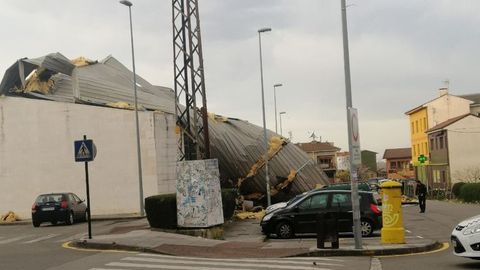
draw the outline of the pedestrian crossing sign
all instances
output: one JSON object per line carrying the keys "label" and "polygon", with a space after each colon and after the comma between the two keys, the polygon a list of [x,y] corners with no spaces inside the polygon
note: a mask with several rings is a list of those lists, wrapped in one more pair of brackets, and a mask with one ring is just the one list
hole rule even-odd
{"label": "pedestrian crossing sign", "polygon": [[75,161],[78,162],[84,162],[93,161],[96,155],[96,148],[93,142],[93,140],[82,140],[78,141],[74,141],[74,149]]}

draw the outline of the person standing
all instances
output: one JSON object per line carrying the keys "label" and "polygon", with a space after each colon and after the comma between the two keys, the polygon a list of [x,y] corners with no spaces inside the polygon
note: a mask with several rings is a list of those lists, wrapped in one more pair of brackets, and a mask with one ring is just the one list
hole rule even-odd
{"label": "person standing", "polygon": [[427,189],[425,185],[421,181],[417,180],[416,181],[416,190],[415,192],[418,197],[419,205],[420,209],[420,213],[424,213],[426,208],[426,201]]}

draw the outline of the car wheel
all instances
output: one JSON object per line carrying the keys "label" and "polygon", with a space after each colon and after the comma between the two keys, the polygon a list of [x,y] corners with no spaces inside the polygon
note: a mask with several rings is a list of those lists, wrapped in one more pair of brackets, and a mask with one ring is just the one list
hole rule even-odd
{"label": "car wheel", "polygon": [[36,221],[32,221],[34,227],[39,227],[40,226],[40,222]]}
{"label": "car wheel", "polygon": [[69,212],[66,219],[66,224],[68,225],[72,225],[74,222],[74,217],[72,212]]}
{"label": "car wheel", "polygon": [[361,220],[361,233],[363,237],[370,236],[373,234],[373,226],[371,221],[365,220]]}
{"label": "car wheel", "polygon": [[291,238],[293,235],[293,229],[291,225],[289,223],[285,222],[280,222],[276,227],[276,231],[277,237],[285,239]]}

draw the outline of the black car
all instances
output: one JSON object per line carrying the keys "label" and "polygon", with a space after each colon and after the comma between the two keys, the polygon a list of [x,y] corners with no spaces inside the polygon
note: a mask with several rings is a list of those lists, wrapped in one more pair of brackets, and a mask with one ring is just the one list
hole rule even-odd
{"label": "black car", "polygon": [[76,221],[87,219],[87,207],[83,200],[82,200],[76,195],[72,193],[52,193],[50,194],[45,194],[39,195],[32,206],[32,222],[34,227],[39,227],[42,222],[51,222],[54,226],[58,222],[64,222],[69,225],[73,224]]}
{"label": "black car", "polygon": [[[352,232],[353,224],[351,198],[351,194],[350,190],[316,190],[297,200],[264,216],[261,222],[262,232],[268,236],[274,234],[281,238],[290,238],[297,234],[316,233],[317,216],[321,215],[336,216],[339,232]],[[359,190],[361,219],[361,226],[362,236],[370,236],[375,230],[379,230],[382,226],[382,214],[373,193]]]}

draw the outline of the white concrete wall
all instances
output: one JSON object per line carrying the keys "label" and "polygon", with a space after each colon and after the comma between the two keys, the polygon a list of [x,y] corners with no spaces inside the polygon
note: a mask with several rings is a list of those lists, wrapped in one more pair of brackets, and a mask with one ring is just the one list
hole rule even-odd
{"label": "white concrete wall", "polygon": [[158,179],[162,179],[158,183],[158,194],[176,193],[176,171],[177,149],[177,136],[175,132],[176,123],[176,119],[175,115],[166,113],[156,112],[154,113],[155,125],[155,145],[157,160],[157,175]]}
{"label": "white concrete wall", "polygon": [[450,95],[445,95],[427,104],[428,127],[431,128],[451,118],[465,114],[469,113],[470,109],[469,104],[472,103],[471,101],[458,97]]}
{"label": "white concrete wall", "polygon": [[449,158],[450,172],[452,184],[462,179],[468,171],[475,170],[480,171],[480,118],[473,116],[468,116],[448,127],[448,138]]}
{"label": "white concrete wall", "polygon": [[[135,125],[134,111],[67,103],[55,102],[3,96],[0,100],[0,189],[3,193],[0,197],[0,214],[12,209],[23,218],[29,218],[32,204],[37,195],[41,193],[68,191],[74,192],[82,198],[86,199],[84,163],[74,162],[74,140],[81,140],[84,134],[96,144],[98,152],[94,161],[89,163],[91,210],[93,215],[132,213],[138,213],[140,207]],[[172,176],[167,172],[159,173],[158,169],[159,165],[157,145],[162,144],[161,140],[156,141],[154,127],[160,129],[166,122],[154,122],[154,112],[139,112],[143,173],[143,181],[144,197],[159,193],[159,177],[165,175]],[[170,156],[162,156],[160,160],[165,161]]]}

